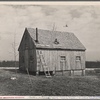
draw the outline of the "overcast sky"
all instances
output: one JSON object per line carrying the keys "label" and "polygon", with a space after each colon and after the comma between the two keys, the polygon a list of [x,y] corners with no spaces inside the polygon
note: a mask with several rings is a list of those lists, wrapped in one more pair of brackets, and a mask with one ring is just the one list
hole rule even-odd
{"label": "overcast sky", "polygon": [[[16,33],[16,41],[18,45],[19,46],[25,27],[29,27],[34,28],[39,27],[37,28],[52,30],[53,26],[54,22],[55,23],[57,32],[58,31],[64,31],[73,32],[83,44],[86,48],[86,60],[93,60],[97,61],[98,59],[100,62],[100,6],[92,5],[85,6],[85,5],[81,6],[77,5],[64,5],[60,6],[56,5],[33,5],[0,5],[0,60],[12,60],[13,58],[12,53],[9,52],[12,52],[12,48],[11,44],[13,41],[14,33]],[[64,27],[67,23],[68,27]]]}

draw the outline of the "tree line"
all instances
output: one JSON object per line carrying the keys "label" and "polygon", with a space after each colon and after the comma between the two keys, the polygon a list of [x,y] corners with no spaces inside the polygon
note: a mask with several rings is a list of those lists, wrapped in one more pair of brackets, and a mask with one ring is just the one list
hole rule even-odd
{"label": "tree line", "polygon": [[15,61],[0,61],[0,67],[15,67],[19,67],[19,63],[20,62],[16,61],[16,66],[15,65]]}
{"label": "tree line", "polygon": [[[85,66],[86,64],[86,68],[100,68],[100,61],[86,61]],[[0,67],[15,67],[15,61],[0,61]],[[16,67],[19,67],[19,61],[16,61]]]}
{"label": "tree line", "polygon": [[100,61],[86,61],[86,68],[100,68]]}

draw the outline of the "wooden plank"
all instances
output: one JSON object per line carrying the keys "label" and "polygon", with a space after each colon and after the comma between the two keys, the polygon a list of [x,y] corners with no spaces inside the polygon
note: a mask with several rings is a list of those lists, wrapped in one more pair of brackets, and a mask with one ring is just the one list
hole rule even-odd
{"label": "wooden plank", "polygon": [[72,51],[70,51],[70,61],[71,69],[75,69],[75,59],[74,52]]}
{"label": "wooden plank", "polygon": [[29,50],[30,53],[29,54],[30,59],[29,57],[30,62],[29,60],[30,66],[29,64],[30,68],[29,66],[30,71],[36,71],[37,67],[37,63],[36,50],[34,49]]}
{"label": "wooden plank", "polygon": [[82,69],[85,69],[85,52],[81,52],[82,57],[81,57]]}
{"label": "wooden plank", "polygon": [[57,65],[56,70],[59,71],[60,71],[60,54],[61,52],[57,50]]}
{"label": "wooden plank", "polygon": [[33,67],[34,69],[32,70],[36,71],[37,67],[37,60],[36,53],[36,49],[34,47],[33,52],[33,58],[34,56],[33,60],[33,64],[34,62]]}
{"label": "wooden plank", "polygon": [[51,71],[53,67],[52,64],[53,61],[52,58],[53,60],[52,51],[49,51],[49,55],[50,63],[50,69]]}
{"label": "wooden plank", "polygon": [[[43,71],[43,67],[41,61],[39,66],[38,66],[40,71]],[[44,51],[42,50],[38,50],[40,54],[41,51],[43,55],[44,57]],[[40,59],[40,58],[39,57],[39,59]]]}
{"label": "wooden plank", "polygon": [[47,53],[47,57],[46,55],[47,59],[47,65],[50,71],[51,66],[50,65],[50,51],[48,49],[46,53]]}
{"label": "wooden plank", "polygon": [[53,57],[52,51],[49,50],[49,59],[48,57],[49,61],[49,70],[52,71],[53,69],[53,64],[52,66],[53,62],[54,64]]}
{"label": "wooden plank", "polygon": [[50,53],[52,51],[48,50],[47,51],[47,65],[49,69],[50,70],[52,66],[52,60],[51,62],[52,58],[52,54],[51,56]]}
{"label": "wooden plank", "polygon": [[68,55],[70,55],[68,50],[67,52],[66,50],[66,70],[70,70],[70,56]]}
{"label": "wooden plank", "polygon": [[55,67],[54,65],[55,71],[57,71],[58,63],[58,51],[54,51],[55,61]]}
{"label": "wooden plank", "polygon": [[28,52],[28,50],[25,50],[25,57],[24,55],[25,59],[25,68],[28,68],[29,64]]}
{"label": "wooden plank", "polygon": [[26,70],[25,65],[25,51],[22,51],[23,53],[22,52],[23,56],[22,54],[23,58],[23,63],[22,61],[23,70]]}
{"label": "wooden plank", "polygon": [[52,54],[52,71],[55,71],[57,63],[56,65],[57,60],[56,62],[57,54],[53,49]]}
{"label": "wooden plank", "polygon": [[49,50],[44,50],[44,57],[45,63],[49,69],[50,64],[49,66]]}

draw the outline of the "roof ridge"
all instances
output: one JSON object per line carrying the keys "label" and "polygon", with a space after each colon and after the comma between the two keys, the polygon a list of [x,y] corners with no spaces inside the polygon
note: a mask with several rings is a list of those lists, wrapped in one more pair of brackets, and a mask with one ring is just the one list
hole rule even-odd
{"label": "roof ridge", "polygon": [[[53,32],[59,32],[64,33],[75,34],[73,32],[69,32],[63,31],[55,31]],[[38,28],[38,30],[48,31],[52,32],[52,30],[50,30]],[[36,28],[30,28],[26,27],[26,29],[32,29],[36,30]]]}

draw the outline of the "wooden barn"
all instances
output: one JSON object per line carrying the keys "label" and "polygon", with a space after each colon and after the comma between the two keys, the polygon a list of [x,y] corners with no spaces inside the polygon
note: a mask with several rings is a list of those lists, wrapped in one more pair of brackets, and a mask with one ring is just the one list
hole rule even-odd
{"label": "wooden barn", "polygon": [[86,50],[84,46],[83,45],[73,33],[67,32],[54,31],[38,29],[39,28],[26,28],[23,35],[20,45],[18,49],[19,53],[19,69],[22,70],[27,70],[30,72],[36,72],[36,74],[39,74],[40,72],[44,72],[46,75],[48,71],[48,75],[49,74],[53,72],[53,73],[60,72],[64,73],[65,72],[69,72],[70,75],[76,75],[80,73],[80,75],[85,75],[85,50]]}

